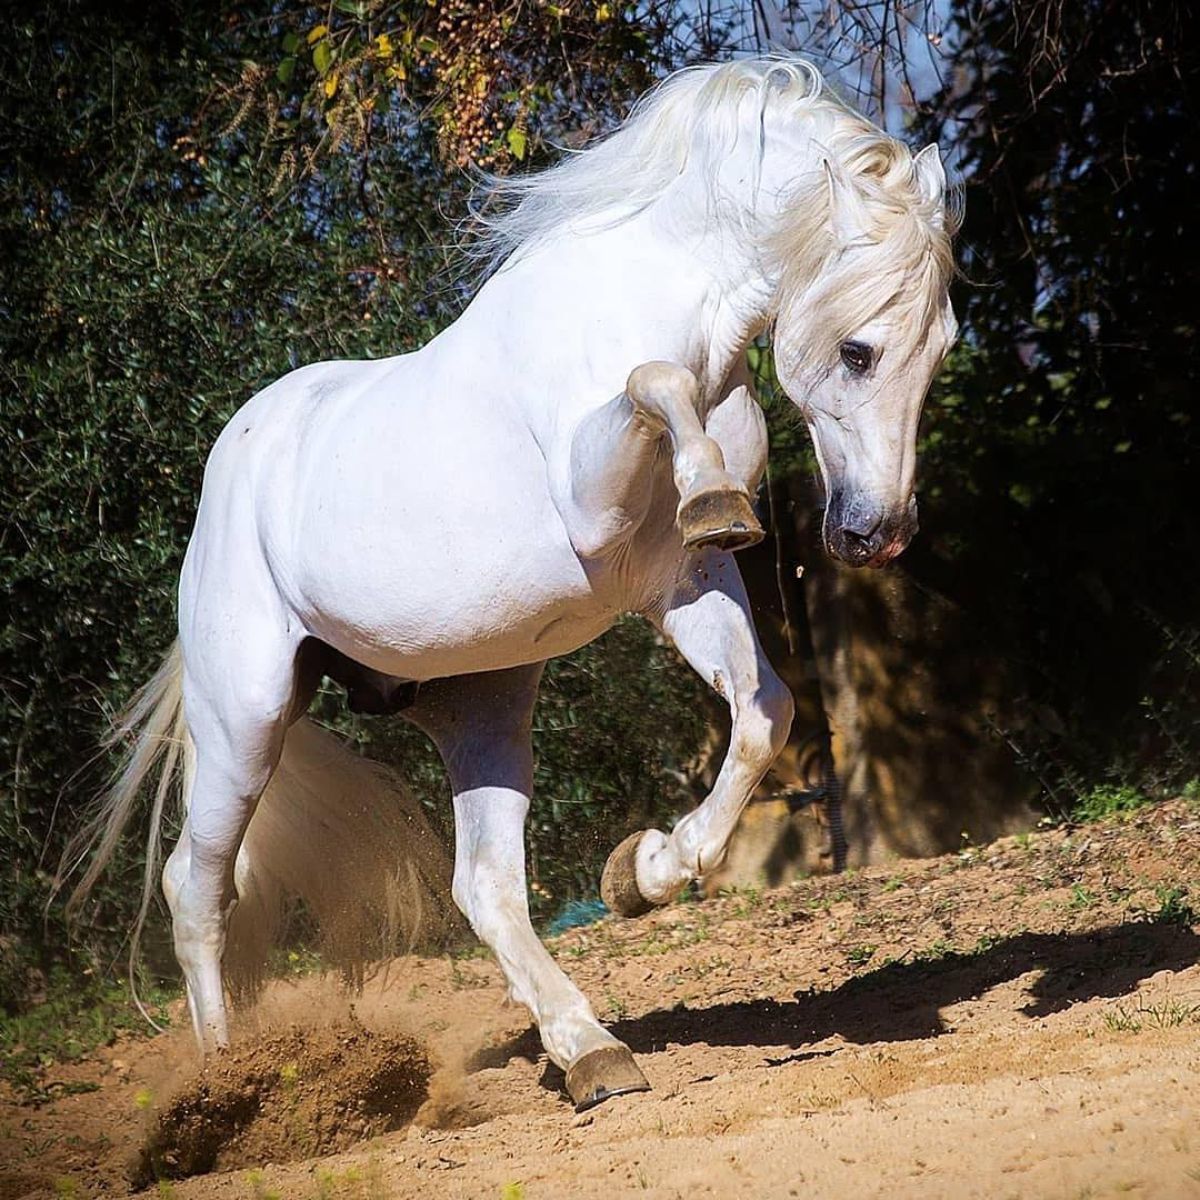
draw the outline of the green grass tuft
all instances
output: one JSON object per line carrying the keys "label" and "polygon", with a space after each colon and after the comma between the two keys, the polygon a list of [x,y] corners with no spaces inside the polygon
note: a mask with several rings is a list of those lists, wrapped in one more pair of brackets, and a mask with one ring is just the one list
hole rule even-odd
{"label": "green grass tuft", "polygon": [[1102,785],[1079,797],[1071,813],[1073,821],[1083,823],[1097,821],[1116,816],[1129,814],[1151,803],[1150,798],[1136,788],[1126,785]]}
{"label": "green grass tuft", "polygon": [[1140,1033],[1145,1028],[1165,1030],[1200,1021],[1200,1005],[1188,1004],[1169,998],[1165,998],[1155,1002],[1135,1001],[1128,1003],[1120,1003],[1104,1014],[1105,1025],[1112,1032]]}
{"label": "green grass tuft", "polygon": [[1178,885],[1160,884],[1154,889],[1159,908],[1148,913],[1149,919],[1161,923],[1189,927],[1200,924],[1200,913],[1188,901],[1188,888]]}
{"label": "green grass tuft", "polygon": [[869,963],[876,953],[877,947],[871,944],[863,944],[849,949],[846,953],[848,963],[854,967],[864,966]]}

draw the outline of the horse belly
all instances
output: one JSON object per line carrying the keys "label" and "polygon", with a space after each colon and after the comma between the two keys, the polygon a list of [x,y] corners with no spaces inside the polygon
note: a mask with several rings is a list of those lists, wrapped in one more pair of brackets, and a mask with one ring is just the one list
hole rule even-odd
{"label": "horse belly", "polygon": [[564,654],[593,639],[611,624],[618,610],[599,597],[573,549],[549,493],[544,459],[530,435],[493,414],[473,413],[468,421],[443,411],[438,418],[397,422],[393,412],[384,431],[369,420],[347,439],[302,499],[295,530],[294,607],[312,633],[358,661],[392,675],[418,680],[513,666]]}
{"label": "horse belly", "polygon": [[[357,661],[394,677],[420,680],[515,666],[565,654],[594,639],[612,624],[615,613],[599,604],[590,593],[576,594],[566,578],[555,588],[552,562],[537,571],[537,582],[513,567],[499,583],[487,563],[465,564],[427,556],[422,561],[427,570],[412,570],[395,580],[396,588],[380,587],[376,574],[339,572],[308,590],[314,601],[300,615],[312,633]],[[458,587],[447,587],[450,578]]]}

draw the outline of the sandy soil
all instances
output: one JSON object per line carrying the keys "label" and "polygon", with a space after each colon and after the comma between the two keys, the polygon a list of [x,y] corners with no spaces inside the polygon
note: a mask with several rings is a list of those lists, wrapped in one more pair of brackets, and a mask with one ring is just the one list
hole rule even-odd
{"label": "sandy soil", "polygon": [[380,1200],[429,1196],[520,1200],[636,1196],[966,1198],[1200,1197],[1200,809],[1180,802],[1141,813],[1132,820],[1017,838],[950,856],[673,907],[636,922],[609,921],[553,940],[552,950],[638,1056],[655,1089],[575,1116],[521,1009],[505,1006],[498,968],[487,958],[400,959],[353,1001],[320,978],[277,984],[242,1032],[239,1051],[215,1072],[199,1077],[184,1033],[121,1042],[54,1077],[101,1088],[35,1108],[0,1094],[0,1199],[127,1195],[130,1178],[203,1170],[148,1192],[187,1200]]}

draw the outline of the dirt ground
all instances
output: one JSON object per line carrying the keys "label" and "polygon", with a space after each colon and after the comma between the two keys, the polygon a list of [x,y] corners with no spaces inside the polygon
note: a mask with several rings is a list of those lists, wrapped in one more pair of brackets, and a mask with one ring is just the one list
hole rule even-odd
{"label": "dirt ground", "polygon": [[[235,1055],[200,1077],[186,1031],[119,1043],[55,1075],[65,1083],[101,1086],[36,1108],[0,1094],[0,1199],[127,1195],[131,1177],[179,1200],[380,1200],[416,1197],[585,1200],[626,1194],[650,1197],[990,1198],[1200,1197],[1200,808],[1180,802],[1142,811],[1129,820],[1018,837],[929,861],[908,861],[772,891],[680,904],[633,923],[611,920],[553,939],[550,948],[638,1057],[655,1090],[575,1116],[521,1009],[506,1005],[498,967],[486,957],[398,960],[353,1000],[317,977],[277,984],[243,1029]],[[154,1185],[154,1176],[203,1172]]]}

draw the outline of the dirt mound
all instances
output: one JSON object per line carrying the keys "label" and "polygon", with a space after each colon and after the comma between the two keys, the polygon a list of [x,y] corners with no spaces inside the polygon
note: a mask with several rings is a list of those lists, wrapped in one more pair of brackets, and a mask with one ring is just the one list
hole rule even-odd
{"label": "dirt mound", "polygon": [[425,1053],[414,1041],[375,1033],[357,1025],[341,1024],[319,1029],[292,1028],[225,1055],[184,1086],[158,1114],[130,1177],[136,1187],[164,1178],[182,1178],[217,1170],[326,1155],[407,1124],[426,1098],[431,1069]]}

